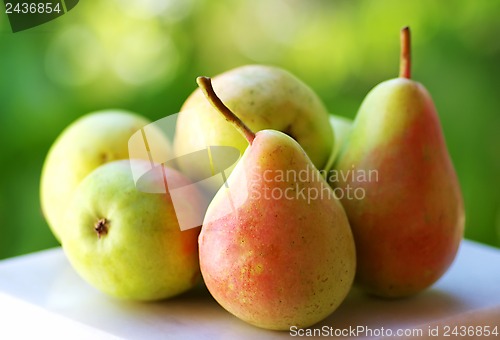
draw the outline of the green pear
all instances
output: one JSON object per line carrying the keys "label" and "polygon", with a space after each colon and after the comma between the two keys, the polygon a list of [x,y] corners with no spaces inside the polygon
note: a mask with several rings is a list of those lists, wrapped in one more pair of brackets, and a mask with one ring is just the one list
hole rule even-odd
{"label": "green pear", "polygon": [[[200,228],[193,228],[181,232],[169,191],[156,194],[142,192],[137,189],[132,175],[131,164],[136,168],[142,167],[149,169],[149,162],[138,160],[119,160],[100,166],[85,178],[76,189],[64,220],[67,227],[62,239],[63,248],[71,264],[81,277],[101,291],[117,298],[133,300],[156,300],[170,297],[182,293],[195,285],[200,277],[198,260],[197,239]],[[142,186],[164,188],[164,169],[169,187],[189,187],[191,183],[187,178],[175,170],[165,167],[157,167],[142,179]],[[189,202],[184,202],[194,211],[205,199],[194,186],[190,186]]]}
{"label": "green pear", "polygon": [[350,133],[352,126],[352,120],[344,117],[334,115],[330,115],[330,123],[334,132],[334,141],[332,150],[330,156],[324,169],[327,172],[331,170],[336,159],[341,149],[348,137]]}
{"label": "green pear", "polygon": [[353,237],[344,210],[328,185],[300,145],[288,135],[275,130],[262,130],[254,133],[217,98],[208,78],[198,78],[199,84],[212,104],[243,134],[250,144],[228,179],[227,184],[219,190],[208,208],[199,238],[200,266],[207,288],[220,305],[240,319],[262,328],[277,330],[289,330],[291,326],[307,327],[320,321],[333,312],[342,302],[350,290],[355,275],[355,250]]}
{"label": "green pear", "polygon": [[436,109],[428,92],[421,84],[410,79],[410,43],[409,28],[404,28],[401,35],[402,45],[400,77],[380,83],[366,96],[356,116],[350,135],[335,164],[333,173],[329,176],[333,183],[346,211],[355,237],[358,262],[356,280],[367,292],[384,297],[402,297],[417,293],[430,286],[443,275],[453,261],[463,235],[465,217],[462,197],[457,177],[448,152]]}
{"label": "green pear", "polygon": [[[280,68],[261,65],[249,65],[233,69],[217,76],[213,80],[214,87],[220,97],[229,108],[238,114],[239,118],[254,131],[265,129],[274,129],[284,132],[296,140],[304,149],[317,168],[322,168],[326,165],[333,142],[333,133],[328,120],[328,113],[323,103],[310,87],[290,73]],[[174,142],[174,153],[179,157],[212,146],[231,146],[238,149],[241,155],[248,146],[247,141],[207,102],[201,90],[197,89],[189,97],[183,105],[178,117]],[[180,169],[192,178],[203,177],[204,167],[195,162],[179,162]],[[232,166],[226,172],[226,177],[230,174]]]}
{"label": "green pear", "polygon": [[[50,148],[42,170],[40,191],[42,210],[53,233],[59,241],[62,237],[65,227],[62,221],[69,202],[77,185],[93,170],[103,164],[114,160],[125,159],[129,157],[128,142],[130,137],[144,126],[149,123],[147,119],[132,113],[120,110],[107,110],[88,114],[80,118],[65,129]],[[167,140],[161,133],[150,129],[147,134],[152,143],[167,154],[171,151]]]}

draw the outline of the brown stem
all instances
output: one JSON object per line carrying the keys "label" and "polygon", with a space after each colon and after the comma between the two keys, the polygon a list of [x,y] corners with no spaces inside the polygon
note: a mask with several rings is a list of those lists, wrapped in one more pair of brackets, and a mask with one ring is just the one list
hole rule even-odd
{"label": "brown stem", "polygon": [[248,128],[221,100],[216,94],[214,90],[211,82],[211,78],[202,76],[196,79],[197,83],[208,100],[212,105],[215,108],[223,115],[226,120],[234,125],[242,134],[246,138],[250,145],[252,144],[255,137],[255,133]]}
{"label": "brown stem", "polygon": [[400,68],[399,77],[410,79],[411,77],[411,43],[410,28],[407,26],[401,30],[400,37],[401,50],[400,61]]}

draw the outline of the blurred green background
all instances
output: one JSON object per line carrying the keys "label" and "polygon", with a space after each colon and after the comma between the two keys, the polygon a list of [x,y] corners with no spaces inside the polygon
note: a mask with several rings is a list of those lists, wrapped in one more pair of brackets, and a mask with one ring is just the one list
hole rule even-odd
{"label": "blurred green background", "polygon": [[500,81],[500,1],[482,0],[437,1],[433,0],[408,1],[388,0],[343,1],[319,0],[262,0],[242,1],[220,0],[85,0],[63,17],[39,27],[12,34],[3,7],[0,21],[0,259],[35,251],[57,245],[40,211],[39,178],[45,155],[58,134],[70,123],[85,113],[106,108],[123,108],[140,113],[153,121],[176,112],[195,86],[195,76],[214,75],[243,64],[256,63],[274,64],[289,70],[315,89],[332,113],[353,118],[366,93],[379,82],[398,75],[399,29],[410,24],[413,34],[413,78],[423,83],[431,93],[438,109],[449,149],[459,177],[464,196],[467,216],[466,237],[500,247]]}

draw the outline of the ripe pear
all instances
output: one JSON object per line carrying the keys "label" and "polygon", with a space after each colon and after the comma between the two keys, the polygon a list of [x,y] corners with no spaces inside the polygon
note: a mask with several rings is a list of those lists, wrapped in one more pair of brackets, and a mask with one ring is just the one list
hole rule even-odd
{"label": "ripe pear", "polygon": [[332,150],[330,156],[326,165],[323,169],[327,172],[331,170],[336,159],[341,149],[350,133],[352,126],[352,120],[341,116],[334,115],[330,115],[329,119],[331,125],[334,132],[334,141]]}
{"label": "ripe pear", "polygon": [[[76,189],[64,220],[67,227],[62,239],[63,248],[74,269],[90,284],[105,293],[118,298],[133,300],[156,300],[170,297],[182,293],[195,285],[200,277],[197,246],[197,239],[200,227],[181,232],[169,192],[158,194],[145,193],[136,189],[131,170],[131,161],[136,169],[140,167],[150,168],[149,162],[138,160],[121,160],[108,163],[99,167],[86,177]],[[165,167],[157,167],[142,179],[142,186],[164,188],[164,170],[169,187],[189,186],[191,182],[184,176],[175,170]],[[193,185],[186,205],[195,210],[204,199]]]}
{"label": "ripe pear", "polygon": [[221,306],[242,320],[262,328],[277,330],[288,330],[291,326],[306,327],[317,323],[333,312],[342,302],[350,290],[355,275],[355,253],[354,242],[345,212],[330,188],[303,149],[296,141],[284,133],[274,130],[261,130],[255,134],[217,98],[208,78],[201,78],[197,79],[210,101],[243,134],[250,144],[228,179],[227,186],[223,186],[209,205],[199,238],[200,266],[206,286]]}
{"label": "ripe pear", "polygon": [[[323,168],[327,161],[332,147],[333,139],[332,129],[328,122],[328,113],[323,103],[311,88],[289,72],[276,67],[260,65],[249,65],[233,69],[217,76],[213,80],[213,85],[219,96],[230,109],[238,113],[238,117],[252,130],[274,129],[284,132],[293,138],[301,145],[317,168]],[[237,148],[241,155],[248,146],[247,142],[206,100],[201,90],[197,89],[189,97],[183,105],[179,114],[174,142],[174,150],[176,158],[212,146],[229,146]],[[194,162],[189,162],[179,162],[180,169],[192,178],[200,178],[204,167]],[[226,171],[226,177],[231,173],[233,166]]]}
{"label": "ripe pear", "polygon": [[417,293],[430,286],[443,275],[454,259],[463,234],[465,217],[462,197],[457,177],[448,153],[436,109],[428,92],[421,84],[410,79],[410,43],[409,28],[404,28],[401,33],[402,48],[400,77],[378,84],[365,98],[354,121],[351,133],[334,166],[337,180],[333,185],[343,190],[356,190],[363,193],[363,199],[341,199],[346,211],[355,237],[358,262],[356,280],[367,292],[384,297],[403,297]]}
{"label": "ripe pear", "polygon": [[[65,129],[50,148],[42,170],[40,193],[43,213],[55,237],[60,240],[66,227],[62,221],[69,202],[77,185],[91,172],[100,165],[114,160],[125,159],[129,157],[128,142],[130,137],[144,126],[149,123],[147,119],[127,111],[117,110],[106,110],[88,114],[80,118]],[[171,153],[168,141],[159,130],[148,129],[148,139],[166,154]]]}

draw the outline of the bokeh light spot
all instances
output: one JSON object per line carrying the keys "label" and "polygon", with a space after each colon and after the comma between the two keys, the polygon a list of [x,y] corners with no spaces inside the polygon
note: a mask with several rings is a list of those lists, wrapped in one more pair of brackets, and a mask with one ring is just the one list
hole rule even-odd
{"label": "bokeh light spot", "polygon": [[82,26],[74,26],[59,32],[55,38],[48,47],[45,57],[45,68],[48,76],[52,80],[63,85],[77,86],[87,84],[93,81],[100,73],[103,68],[103,56],[102,51],[99,47],[99,43],[94,35],[89,30]]}

